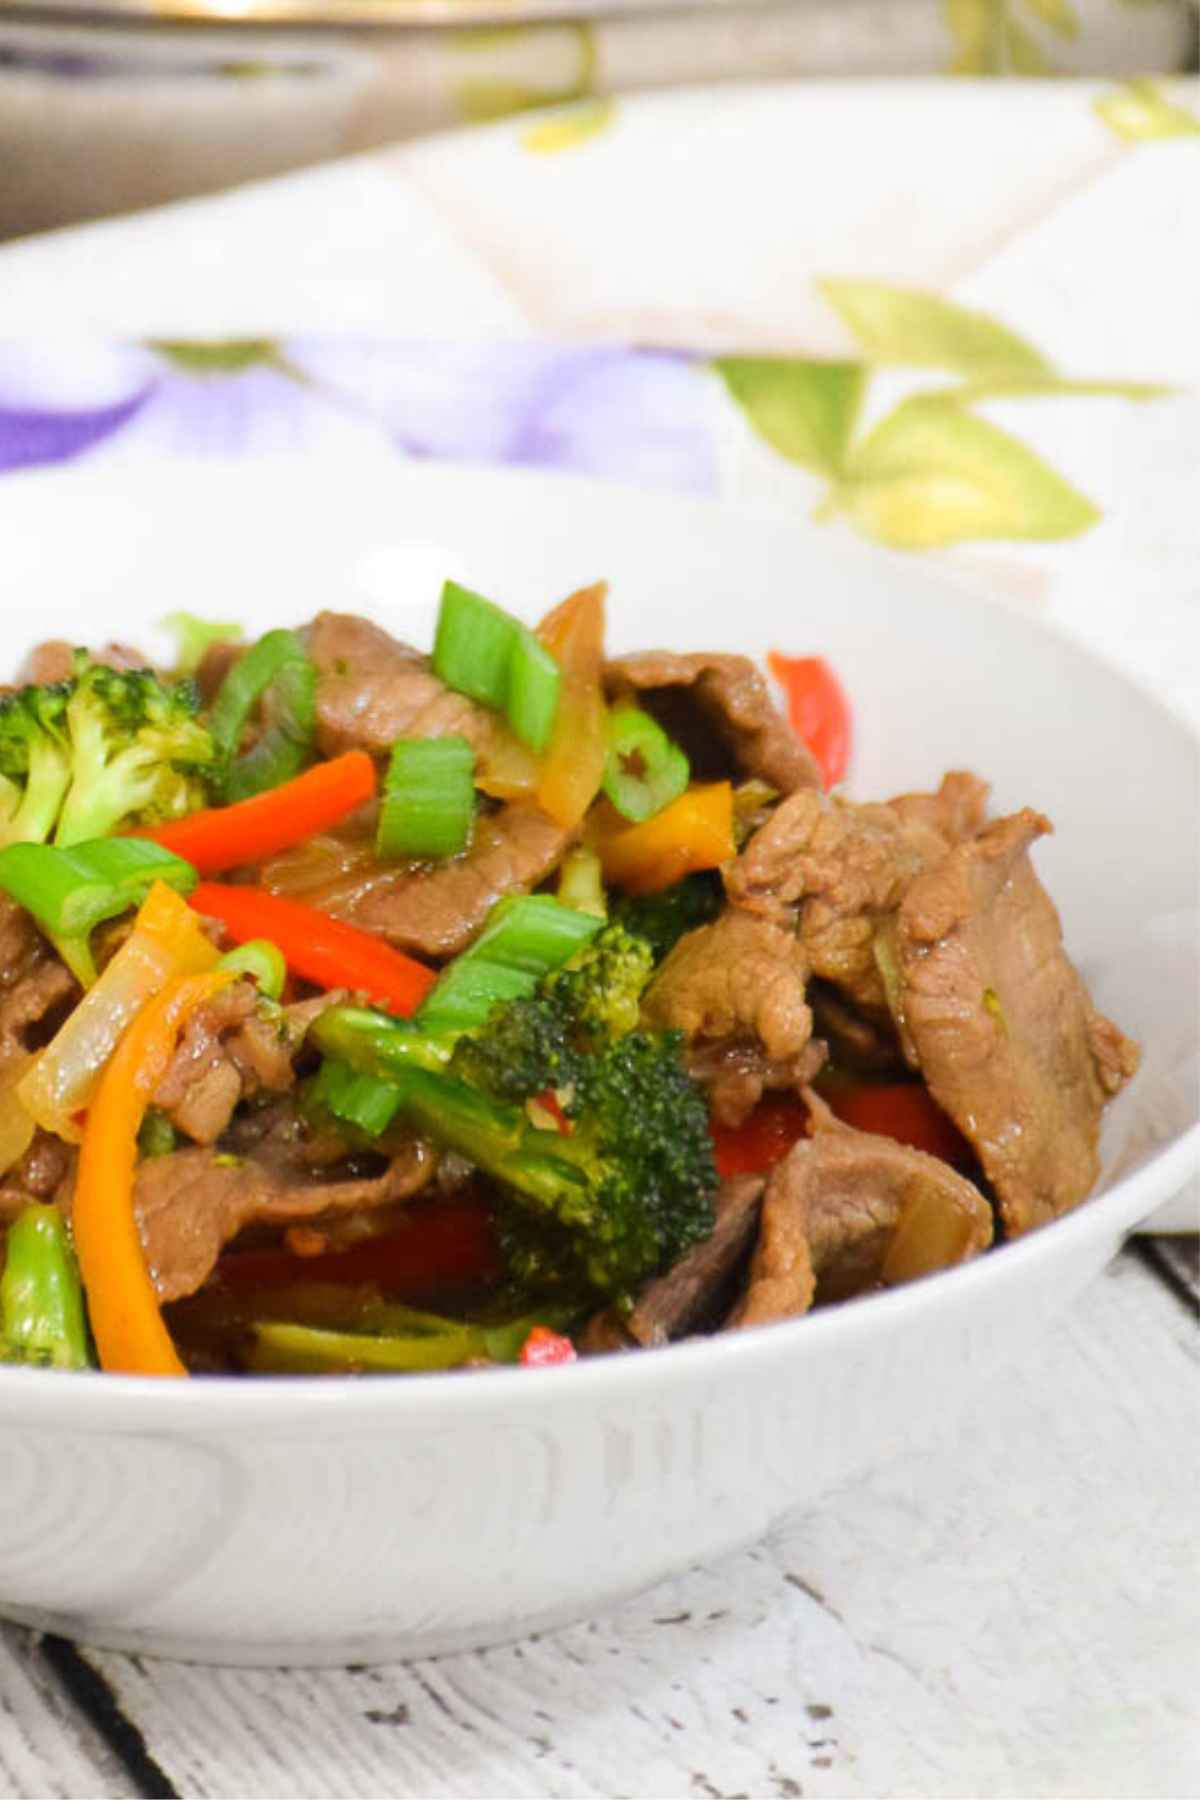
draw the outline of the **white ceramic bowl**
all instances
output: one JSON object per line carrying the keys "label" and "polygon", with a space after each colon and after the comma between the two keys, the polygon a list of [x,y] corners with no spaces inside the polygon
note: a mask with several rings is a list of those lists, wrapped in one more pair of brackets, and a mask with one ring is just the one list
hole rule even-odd
{"label": "white ceramic bowl", "polygon": [[915,564],[829,543],[778,518],[545,477],[384,468],[341,491],[336,470],[281,464],[234,472],[91,472],[66,520],[61,484],[31,476],[0,494],[10,593],[26,597],[0,627],[0,669],[40,634],[154,640],[143,622],[177,605],[258,624],[303,618],[323,603],[365,609],[421,640],[445,573],[473,582],[532,615],[570,587],[605,573],[613,582],[613,642],[823,652],[836,662],[854,699],[859,729],[853,791],[876,796],[934,781],[946,766],[971,766],[993,778],[997,806],[1037,805],[1059,828],[1037,858],[1098,998],[1146,1046],[1143,1072],[1109,1112],[1103,1194],[1054,1226],[953,1273],[787,1325],[554,1371],[363,1381],[150,1381],[0,1369],[0,1611],[102,1645],[228,1662],[330,1663],[423,1654],[492,1642],[596,1609],[683,1566],[738,1546],[868,1467],[945,1429],[1108,1260],[1129,1228],[1182,1185],[1196,1161],[1196,745],[1186,729],[1112,671],[1022,617],[960,597]]}

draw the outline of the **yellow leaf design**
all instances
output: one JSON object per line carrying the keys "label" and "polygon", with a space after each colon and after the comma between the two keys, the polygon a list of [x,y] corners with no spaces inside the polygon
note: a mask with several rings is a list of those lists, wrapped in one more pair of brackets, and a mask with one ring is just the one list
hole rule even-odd
{"label": "yellow leaf design", "polygon": [[865,534],[900,549],[927,549],[979,538],[1054,539],[1069,537],[1088,529],[1100,516],[1093,504],[1013,437],[942,396],[921,395],[905,400],[877,426],[850,460],[846,477],[832,496],[834,504]]}
{"label": "yellow leaf design", "polygon": [[859,410],[865,382],[865,368],[858,362],[826,362],[812,359],[728,357],[715,360],[713,365],[755,432],[783,456],[817,472],[835,476],[840,473]]}
{"label": "yellow leaf design", "polygon": [[1009,70],[1016,75],[1029,76],[1042,76],[1053,72],[1053,66],[1033,36],[1015,20],[1009,20],[1005,28],[1005,40]]}
{"label": "yellow leaf design", "polygon": [[540,154],[552,153],[571,148],[592,138],[608,128],[615,116],[615,102],[609,99],[595,99],[584,102],[531,125],[521,135],[521,144],[529,151]]}
{"label": "yellow leaf design", "polygon": [[871,281],[824,278],[816,285],[855,335],[868,358],[877,363],[947,369],[978,377],[991,374],[1049,375],[1051,366],[1031,344],[984,314],[922,292]]}
{"label": "yellow leaf design", "polygon": [[1029,10],[1045,24],[1063,38],[1076,39],[1079,33],[1079,18],[1069,0],[1026,0]]}
{"label": "yellow leaf design", "polygon": [[1156,83],[1147,78],[1130,81],[1094,102],[1094,111],[1118,136],[1128,141],[1144,141],[1200,134],[1200,119],[1185,109],[1171,102]]}
{"label": "yellow leaf design", "polygon": [[947,30],[955,47],[955,55],[949,67],[949,73],[961,75],[981,75],[996,72],[1000,65],[1000,31],[1001,17],[996,0],[943,0],[943,9]]}
{"label": "yellow leaf design", "polygon": [[457,85],[456,96],[462,118],[469,123],[488,123],[542,106],[554,97],[521,83],[500,78],[481,77],[464,80]]}

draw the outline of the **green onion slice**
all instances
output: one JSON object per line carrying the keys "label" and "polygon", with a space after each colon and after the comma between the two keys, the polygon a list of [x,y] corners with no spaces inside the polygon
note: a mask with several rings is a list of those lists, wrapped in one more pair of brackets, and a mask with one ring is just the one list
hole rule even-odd
{"label": "green onion slice", "polygon": [[432,657],[433,671],[447,686],[497,710],[504,709],[509,685],[509,664],[520,627],[513,618],[489,600],[448,580],[443,589]]}
{"label": "green onion slice", "polygon": [[243,636],[243,629],[238,623],[209,621],[184,611],[178,611],[165,616],[160,623],[174,637],[176,645],[175,672],[179,675],[191,675],[197,670],[208,650],[216,644],[238,642]]}
{"label": "green onion slice", "polygon": [[505,711],[514,732],[520,741],[537,754],[544,750],[549,740],[556,715],[562,682],[561,670],[554,658],[527,628],[519,627],[512,649],[505,702]]}
{"label": "green onion slice", "polygon": [[379,1136],[390,1124],[400,1104],[400,1093],[394,1084],[371,1074],[357,1071],[338,1059],[326,1057],[310,1089],[311,1101],[326,1108],[335,1118],[373,1137]]}
{"label": "green onion slice", "polygon": [[375,848],[379,859],[445,857],[461,853],[470,841],[475,809],[474,777],[475,755],[466,739],[459,735],[399,741],[393,746],[383,786]]}
{"label": "green onion slice", "polygon": [[199,878],[192,865],[147,839],[128,837],[89,840],[67,848],[33,843],[14,843],[0,850],[0,886],[31,913],[83,987],[90,987],[97,977],[89,939],[96,926],[141,904],[153,882],[161,880],[182,894],[190,893]]}
{"label": "green onion slice", "polygon": [[567,906],[547,895],[506,897],[496,903],[481,934],[469,948],[447,966],[414,1015],[417,1025],[433,1033],[462,1032],[481,1024],[498,1003],[531,995],[543,977],[562,966],[593,938],[603,923],[602,919]]}
{"label": "green onion slice", "polygon": [[287,965],[283,954],[274,943],[266,939],[255,939],[239,946],[221,957],[218,967],[251,977],[256,983],[261,994],[272,1001],[278,1001],[282,994],[287,975]]}
{"label": "green onion slice", "polygon": [[690,769],[687,757],[648,713],[630,703],[613,708],[608,721],[608,751],[603,788],[618,813],[636,824],[654,816],[682,795],[688,785]]}
{"label": "green onion slice", "polygon": [[[283,629],[268,632],[231,667],[219,690],[209,717],[210,732],[225,771],[221,796],[228,802],[239,801],[282,784],[300,772],[310,759],[316,739],[316,671],[296,633]],[[248,752],[238,755],[242,734],[257,703],[264,703],[265,730]]]}

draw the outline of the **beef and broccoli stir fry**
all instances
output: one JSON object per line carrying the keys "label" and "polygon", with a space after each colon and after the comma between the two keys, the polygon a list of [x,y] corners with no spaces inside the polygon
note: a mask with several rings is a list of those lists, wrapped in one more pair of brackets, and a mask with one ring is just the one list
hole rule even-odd
{"label": "beef and broccoli stir fry", "polygon": [[1028,853],[1049,822],[1033,809],[991,818],[985,783],[956,770],[936,790],[863,805],[832,792],[844,771],[850,718],[835,676],[817,659],[769,659],[789,701],[786,717],[746,657],[654,651],[605,660],[603,587],[574,593],[531,631],[490,601],[448,582],[429,656],[362,618],[332,613],[244,644],[235,629],[179,619],[179,666],[156,671],[130,651],[43,644],[0,697],[0,1353],[9,1362],[156,1374],[426,1371],[518,1361],[533,1366],[793,1317],[959,1263],[1074,1208],[1097,1180],[1100,1114],[1137,1065],[1137,1048],[1092,1007]]}

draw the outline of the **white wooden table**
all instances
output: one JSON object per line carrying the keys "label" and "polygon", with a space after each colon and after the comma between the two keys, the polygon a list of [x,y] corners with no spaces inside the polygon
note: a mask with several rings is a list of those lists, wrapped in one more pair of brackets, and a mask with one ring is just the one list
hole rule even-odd
{"label": "white wooden table", "polygon": [[655,1800],[984,1800],[1193,1800],[1200,1791],[1200,1567],[1196,1526],[1200,1471],[1196,1240],[1137,1240],[1042,1344],[1038,1359],[981,1397],[976,1415],[939,1445],[877,1474],[752,1550],[668,1583],[612,1615],[539,1640],[434,1662],[333,1672],[212,1670],[89,1651],[7,1627],[0,1642],[0,1792],[22,1800],[52,1796],[393,1797],[397,1800],[501,1800],[635,1796]]}

